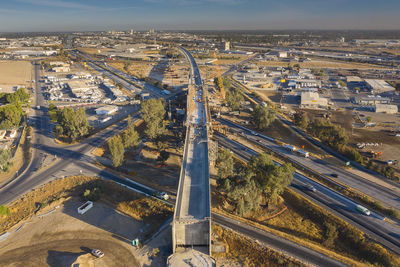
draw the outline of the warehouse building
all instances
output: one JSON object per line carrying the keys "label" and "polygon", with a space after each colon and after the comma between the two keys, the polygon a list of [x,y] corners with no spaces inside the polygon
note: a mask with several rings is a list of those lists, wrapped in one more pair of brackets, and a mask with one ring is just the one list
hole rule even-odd
{"label": "warehouse building", "polygon": [[376,104],[375,107],[375,112],[378,113],[395,114],[398,112],[398,106],[396,105],[380,104]]}
{"label": "warehouse building", "polygon": [[378,104],[389,104],[391,100],[390,99],[390,98],[385,97],[381,97],[378,95],[371,95],[367,96],[358,96],[354,98],[354,103],[365,106],[370,106]]}
{"label": "warehouse building", "polygon": [[385,81],[384,80],[372,79],[365,79],[367,86],[371,91],[371,93],[380,93],[384,92],[393,91],[396,89],[390,85]]}
{"label": "warehouse building", "polygon": [[320,97],[318,93],[309,91],[307,91],[301,93],[301,102],[300,107],[303,108],[326,108],[328,105],[328,100],[329,99]]}
{"label": "warehouse building", "polygon": [[106,106],[98,108],[95,111],[97,115],[107,116],[113,114],[118,111],[118,106]]}

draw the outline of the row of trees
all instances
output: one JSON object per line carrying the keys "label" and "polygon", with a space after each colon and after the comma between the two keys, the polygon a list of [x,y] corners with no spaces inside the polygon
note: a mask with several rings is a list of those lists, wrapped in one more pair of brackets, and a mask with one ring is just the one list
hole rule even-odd
{"label": "row of trees", "polygon": [[132,117],[128,117],[127,126],[125,130],[119,135],[114,136],[107,141],[107,147],[111,157],[112,162],[114,167],[118,167],[122,165],[124,161],[125,155],[125,150],[135,147],[139,144],[140,140],[139,139],[139,135],[135,128],[134,124],[131,118]]}
{"label": "row of trees", "polygon": [[29,100],[30,96],[29,93],[26,92],[25,88],[19,88],[13,93],[1,93],[0,96],[0,101],[4,103],[13,104],[26,104]]}
{"label": "row of trees", "polygon": [[[232,111],[236,111],[240,110],[241,104],[244,100],[243,94],[240,89],[236,87],[232,87],[229,78],[225,77],[219,77],[214,78],[214,83],[217,90],[220,91],[222,86],[226,92],[225,101],[227,105]],[[263,130],[267,128],[273,123],[276,118],[276,111],[267,107],[259,105],[255,105],[253,110],[252,115],[253,122],[258,129]]]}
{"label": "row of trees", "polygon": [[306,112],[302,111],[297,111],[294,115],[294,123],[299,127],[307,131],[312,135],[320,139],[324,143],[331,147],[351,160],[361,163],[363,163],[363,158],[361,154],[355,149],[349,146],[348,145],[348,137],[344,128],[339,125],[334,124],[328,120],[319,118],[312,121],[309,118]]}
{"label": "row of trees", "polygon": [[274,164],[269,155],[263,153],[252,157],[249,161],[246,166],[235,167],[231,152],[227,149],[223,149],[219,151],[216,163],[216,167],[218,171],[218,178],[217,182],[219,190],[225,193],[228,199],[235,205],[236,211],[239,215],[244,216],[250,212],[259,210],[262,204],[267,204],[275,203],[286,187],[292,182],[295,169],[288,162],[280,166]]}
{"label": "row of trees", "polygon": [[56,111],[58,125],[55,128],[55,132],[57,137],[64,137],[68,138],[71,143],[85,136],[89,133],[89,125],[84,108],[79,108],[75,110],[69,107],[67,107]]}

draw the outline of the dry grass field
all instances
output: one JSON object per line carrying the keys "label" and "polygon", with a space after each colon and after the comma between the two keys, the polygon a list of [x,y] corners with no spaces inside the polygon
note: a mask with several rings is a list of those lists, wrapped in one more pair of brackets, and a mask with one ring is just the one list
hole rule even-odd
{"label": "dry grass field", "polygon": [[1,88],[0,92],[13,92],[13,87],[19,85],[23,86],[30,87],[32,78],[33,70],[31,62],[27,61],[0,61],[0,88]]}

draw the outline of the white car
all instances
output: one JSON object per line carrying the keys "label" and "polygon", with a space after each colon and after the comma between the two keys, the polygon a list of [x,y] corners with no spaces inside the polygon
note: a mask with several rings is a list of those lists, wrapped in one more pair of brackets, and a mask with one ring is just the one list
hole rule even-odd
{"label": "white car", "polygon": [[98,258],[102,258],[104,255],[105,254],[101,251],[97,249],[93,249],[91,252],[92,255]]}

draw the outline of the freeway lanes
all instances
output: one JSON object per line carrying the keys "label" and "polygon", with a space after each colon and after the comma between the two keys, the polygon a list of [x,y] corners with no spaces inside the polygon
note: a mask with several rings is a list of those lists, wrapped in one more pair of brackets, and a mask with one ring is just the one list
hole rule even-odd
{"label": "freeway lanes", "polygon": [[347,265],[322,254],[288,240],[283,238],[278,237],[272,234],[262,230],[245,224],[234,220],[230,218],[219,215],[220,214],[213,213],[212,216],[213,221],[219,225],[224,226],[242,234],[254,240],[257,240],[278,251],[281,251],[288,255],[300,260],[300,261],[316,266],[324,266],[328,267],[339,266],[347,266]]}
{"label": "freeway lanes", "polygon": [[[383,217],[371,211],[371,216],[367,216],[357,212],[355,208],[358,204],[351,200],[324,186],[296,172],[294,176],[294,180],[291,186],[296,189],[302,191],[309,199],[317,201],[317,204],[321,203],[326,209],[336,211],[338,215],[350,223],[354,225],[370,235],[375,240],[400,256],[400,228],[389,223],[383,220]],[[231,140],[226,137],[215,133],[214,138],[220,145],[228,148],[236,154],[240,158],[246,161],[253,155],[259,154],[241,144]],[[307,189],[306,185],[312,185],[317,189],[316,192]]]}
{"label": "freeway lanes", "polygon": [[395,207],[396,209],[400,209],[400,189],[391,185],[390,188],[382,186],[354,174],[334,165],[319,159],[313,158],[305,158],[297,154],[295,154],[285,149],[281,146],[271,141],[264,136],[259,134],[255,135],[253,134],[254,132],[242,126],[225,119],[219,119],[218,121],[228,126],[233,130],[239,133],[243,137],[259,145],[278,153],[282,154],[291,159],[298,162],[307,167],[325,175],[330,176],[333,172],[339,176],[335,179],[342,183],[351,187],[384,203],[389,206]]}

